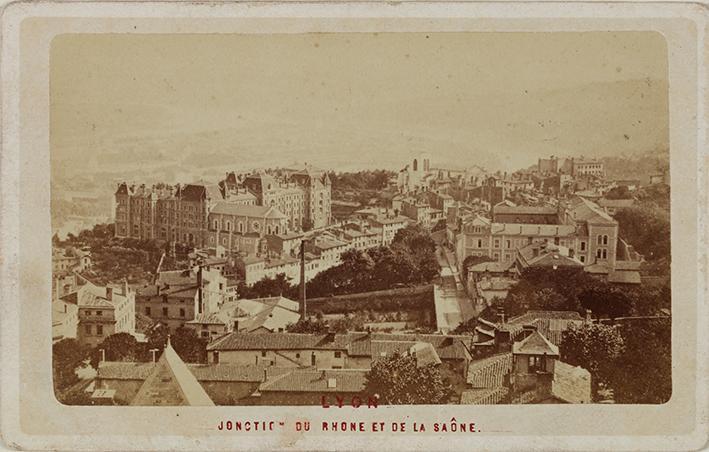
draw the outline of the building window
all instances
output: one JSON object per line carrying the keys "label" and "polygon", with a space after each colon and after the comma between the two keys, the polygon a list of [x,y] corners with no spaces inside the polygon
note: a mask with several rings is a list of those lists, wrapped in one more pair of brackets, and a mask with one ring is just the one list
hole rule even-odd
{"label": "building window", "polygon": [[103,335],[103,326],[101,325],[96,325],[96,334],[99,335]]}
{"label": "building window", "polygon": [[602,251],[602,257],[603,259],[607,259],[607,251],[608,250],[604,249]]}
{"label": "building window", "polygon": [[102,311],[100,310],[98,310],[94,313],[98,316],[102,316]]}
{"label": "building window", "polygon": [[149,307],[145,307],[145,314],[148,316],[152,315],[151,314],[151,308]]}
{"label": "building window", "polygon": [[185,317],[185,310],[184,308],[180,308],[179,313],[180,311],[180,317]]}
{"label": "building window", "polygon": [[267,353],[266,351],[262,351],[261,354],[262,357],[266,357]]}
{"label": "building window", "polygon": [[300,358],[300,353],[296,353],[295,357],[298,359]]}
{"label": "building window", "polygon": [[495,239],[494,242],[494,246],[495,248],[499,248],[500,244],[500,243],[499,239]]}
{"label": "building window", "polygon": [[580,249],[581,251],[585,251],[586,249],[586,242],[584,241],[583,240],[580,244]]}
{"label": "building window", "polygon": [[608,245],[608,235],[604,235],[603,238],[603,245]]}
{"label": "building window", "polygon": [[597,249],[596,257],[599,258],[601,258],[601,250],[599,249]]}
{"label": "building window", "polygon": [[163,316],[167,317],[168,315],[168,308],[163,306],[162,311]]}
{"label": "building window", "polygon": [[599,235],[597,237],[597,244],[600,245],[602,244],[602,237],[603,236]]}
{"label": "building window", "polygon": [[546,362],[543,356],[529,356],[529,363],[528,361],[529,372],[533,372],[537,371],[542,372],[546,371]]}
{"label": "building window", "polygon": [[214,230],[218,230],[219,229],[218,222],[217,220],[214,220],[213,225]]}
{"label": "building window", "polygon": [[581,255],[580,257],[579,255],[580,262],[583,263],[585,262],[585,256]]}
{"label": "building window", "polygon": [[214,351],[212,357],[213,355],[213,363],[218,364],[219,364],[219,353],[218,351]]}
{"label": "building window", "polygon": [[87,335],[91,335],[92,334],[92,330],[91,325],[85,325],[85,332]]}
{"label": "building window", "polygon": [[334,353],[334,357],[337,358],[341,358],[341,351],[335,351]]}
{"label": "building window", "polygon": [[559,245],[560,244],[560,240],[559,237],[555,237],[554,239],[554,243],[555,245]]}
{"label": "building window", "polygon": [[480,248],[482,248],[482,240],[480,239],[478,239],[477,243],[477,247]]}

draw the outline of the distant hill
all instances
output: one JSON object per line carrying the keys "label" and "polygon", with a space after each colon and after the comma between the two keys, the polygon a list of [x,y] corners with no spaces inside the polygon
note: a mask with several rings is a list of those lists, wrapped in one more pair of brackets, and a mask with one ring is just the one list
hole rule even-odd
{"label": "distant hill", "polygon": [[650,151],[640,154],[636,154],[621,156],[613,156],[603,157],[607,178],[613,180],[639,180],[644,184],[650,183],[650,176],[658,173],[664,169],[669,169],[669,151],[667,149]]}

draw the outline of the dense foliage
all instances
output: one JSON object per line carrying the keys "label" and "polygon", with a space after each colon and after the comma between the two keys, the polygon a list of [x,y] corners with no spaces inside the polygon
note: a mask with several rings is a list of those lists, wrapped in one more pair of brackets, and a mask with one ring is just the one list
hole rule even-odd
{"label": "dense foliage", "polygon": [[444,379],[439,369],[433,365],[418,367],[416,358],[410,355],[404,355],[395,352],[393,355],[374,361],[367,376],[365,393],[378,395],[382,404],[433,404],[446,403],[451,396],[452,388]]}
{"label": "dense foliage", "polygon": [[69,338],[58,341],[52,346],[53,357],[53,378],[55,390],[62,390],[71,386],[77,383],[79,379],[75,372],[76,370],[88,356],[90,348],[81,344],[76,339]]}
{"label": "dense foliage", "polygon": [[380,190],[386,187],[389,179],[394,173],[386,170],[381,170],[365,171],[367,170],[354,173],[340,173],[330,172],[328,175],[331,181],[333,190],[345,190],[356,191],[365,189],[368,190]]}
{"label": "dense foliage", "polygon": [[600,384],[607,385],[612,381],[615,362],[623,351],[624,347],[623,339],[617,327],[603,324],[586,323],[579,327],[572,327],[564,332],[560,348],[562,361],[575,366],[580,366],[586,369],[591,373],[592,379],[593,393],[595,394]]}
{"label": "dense foliage", "polygon": [[619,199],[632,199],[632,194],[627,186],[619,186],[611,189],[605,194],[605,198],[610,199],[618,200]]}
{"label": "dense foliage", "polygon": [[[142,284],[149,282],[151,275],[155,274],[162,255],[166,252],[167,248],[158,246],[156,242],[151,240],[123,239],[114,237],[114,224],[99,224],[91,228],[80,232],[78,236],[69,234],[65,241],[61,241],[54,235],[52,244],[67,247],[88,247],[91,253],[92,267],[83,274],[96,284],[103,285],[112,282],[117,282],[127,279],[129,283]],[[167,268],[177,266],[177,262],[171,261],[185,261],[190,248],[182,246],[176,246],[176,259],[166,257],[162,268]]]}
{"label": "dense foliage", "polygon": [[[307,297],[315,298],[374,291],[388,289],[392,287],[413,286],[429,283],[438,276],[440,270],[435,254],[435,244],[428,233],[419,226],[409,226],[397,232],[391,247],[379,247],[364,251],[351,249],[342,254],[340,264],[317,274],[306,286]],[[299,298],[297,281],[292,283],[283,275],[278,275],[274,278],[265,278],[249,287],[240,287],[240,295],[249,298],[255,298],[280,295],[295,299]]]}
{"label": "dense foliage", "polygon": [[671,293],[668,280],[658,286],[643,285],[631,288],[618,286],[592,276],[581,269],[573,268],[531,268],[522,271],[519,282],[508,292],[506,299],[497,306],[485,310],[480,314],[485,320],[498,321],[500,308],[502,308],[507,318],[518,316],[530,310],[553,310],[576,311],[585,316],[585,310],[591,310],[594,317],[613,319],[617,317],[647,315],[657,315],[661,309],[670,309]]}
{"label": "dense foliage", "polygon": [[611,376],[611,384],[616,402],[633,404],[644,403],[658,404],[667,402],[670,398],[672,393],[671,329],[671,320],[667,318],[623,323],[619,328],[625,345],[623,353],[613,363],[614,370]]}
{"label": "dense foliage", "polygon": [[461,323],[453,330],[451,334],[455,334],[462,335],[466,334],[469,335],[473,335],[477,326],[477,318],[473,318]]}
{"label": "dense foliage", "polygon": [[461,268],[462,273],[462,277],[465,282],[468,277],[468,273],[470,268],[478,264],[485,262],[490,262],[494,260],[489,256],[479,256],[469,255],[463,260],[462,269]]}
{"label": "dense foliage", "polygon": [[655,206],[639,205],[619,210],[614,217],[619,222],[619,235],[630,244],[647,259],[651,261],[669,258],[671,249],[670,238],[670,221],[668,212]]}
{"label": "dense foliage", "polygon": [[671,337],[671,319],[641,319],[634,321],[623,322],[616,326],[597,324],[586,324],[579,328],[573,328],[565,332],[560,348],[562,361],[588,369],[591,373],[595,390],[601,383],[613,390],[614,398],[617,403],[663,403],[669,400],[672,390]]}

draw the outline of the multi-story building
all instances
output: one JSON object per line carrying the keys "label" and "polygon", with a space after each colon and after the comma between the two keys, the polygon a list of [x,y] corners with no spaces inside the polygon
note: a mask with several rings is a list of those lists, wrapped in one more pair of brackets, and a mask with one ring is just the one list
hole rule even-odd
{"label": "multi-story building", "polygon": [[109,286],[97,286],[91,283],[86,283],[77,290],[78,311],[78,324],[77,339],[82,343],[93,347],[99,344],[107,337],[113,334],[122,333],[135,334],[135,293],[125,282],[121,287]]}
{"label": "multi-story building", "polygon": [[331,220],[331,182],[326,172],[307,167],[303,170],[295,172],[290,175],[290,179],[298,185],[304,192],[304,219],[311,228],[321,228],[330,224]]}
{"label": "multi-story building", "polygon": [[201,313],[208,314],[217,312],[226,301],[229,295],[227,281],[218,266],[213,267],[199,264],[192,268],[184,270],[160,272],[157,277],[155,283],[139,288],[135,297],[138,312],[168,327],[171,332],[184,325]]}
{"label": "multi-story building", "polygon": [[[510,262],[514,260],[518,249],[535,242],[546,242],[568,248],[583,265],[602,264],[612,270],[615,266],[618,235],[618,223],[596,204],[584,198],[576,197],[569,202],[561,205],[557,224],[540,223],[536,224],[532,223],[495,222],[478,215],[469,219],[460,225],[460,230],[456,238],[457,257],[461,263],[468,256],[488,256],[499,262]],[[540,212],[541,218],[548,219],[547,212]],[[509,211],[505,215],[512,215],[515,219],[514,212]],[[526,206],[523,211],[528,214]]]}
{"label": "multi-story building", "polygon": [[605,176],[604,166],[603,162],[595,159],[589,160],[581,158],[582,159],[572,159],[573,171],[572,176],[589,175],[596,176],[601,178]]}
{"label": "multi-story building", "polygon": [[52,248],[52,270],[53,274],[57,274],[75,271],[84,271],[91,267],[91,255],[90,251],[76,248]]}
{"label": "multi-story building", "polygon": [[382,246],[390,246],[397,232],[407,226],[410,221],[408,218],[400,216],[381,216],[370,220],[369,219],[373,231],[380,233],[381,238],[380,242]]}
{"label": "multi-story building", "polygon": [[125,181],[119,185],[115,195],[116,200],[115,233],[116,237],[169,241],[187,244],[199,247],[205,247],[207,242],[207,229],[208,213],[217,202],[223,200],[223,193],[216,184],[190,184],[173,187],[156,185],[152,187],[128,185]]}
{"label": "multi-story building", "polygon": [[[311,228],[323,228],[331,223],[331,182],[326,173],[307,169],[293,172],[284,178],[278,178],[269,174],[256,174],[239,177],[230,172],[220,184],[196,183],[172,187],[161,184],[150,187],[130,185],[124,182],[118,185],[115,195],[115,237],[176,242],[202,248],[209,246],[209,242],[213,238],[212,248],[217,245],[213,221],[229,215],[239,217],[232,225],[234,234],[277,234]],[[242,221],[243,232],[238,229],[238,222]],[[269,221],[264,221],[264,215],[269,215]]]}
{"label": "multi-story building", "polygon": [[255,205],[237,205],[222,201],[215,204],[209,213],[209,221],[207,247],[213,249],[217,246],[221,246],[230,251],[243,251],[249,254],[253,251],[254,239],[263,244],[265,235],[288,233],[287,217],[275,207]]}
{"label": "multi-story building", "polygon": [[397,187],[399,191],[404,193],[416,190],[427,186],[426,176],[436,176],[431,173],[430,162],[430,158],[425,154],[415,158],[400,171],[397,178]]}

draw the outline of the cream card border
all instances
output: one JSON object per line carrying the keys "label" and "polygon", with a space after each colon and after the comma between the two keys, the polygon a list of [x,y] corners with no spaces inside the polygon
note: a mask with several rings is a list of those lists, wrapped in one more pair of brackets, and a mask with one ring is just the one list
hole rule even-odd
{"label": "cream card border", "polygon": [[[707,439],[707,396],[706,213],[707,197],[706,160],[706,8],[699,4],[682,3],[478,2],[316,3],[206,4],[167,2],[161,3],[9,3],[2,15],[2,83],[1,238],[2,291],[1,432],[8,446],[26,449],[190,449],[286,449],[307,450],[336,449],[398,450],[501,449],[632,449],[665,450],[701,448]],[[526,405],[381,407],[375,410],[345,408],[325,410],[319,407],[70,407],[59,404],[53,397],[51,384],[50,291],[51,257],[49,201],[49,49],[54,36],[65,33],[291,33],[322,31],[380,32],[389,31],[509,31],[552,32],[601,30],[660,32],[667,41],[669,63],[671,175],[672,184],[673,396],[665,405]],[[223,419],[308,419],[315,424],[322,420],[448,421],[452,418],[476,423],[483,432],[474,434],[365,434],[283,433],[251,434],[218,432],[215,427]]]}

